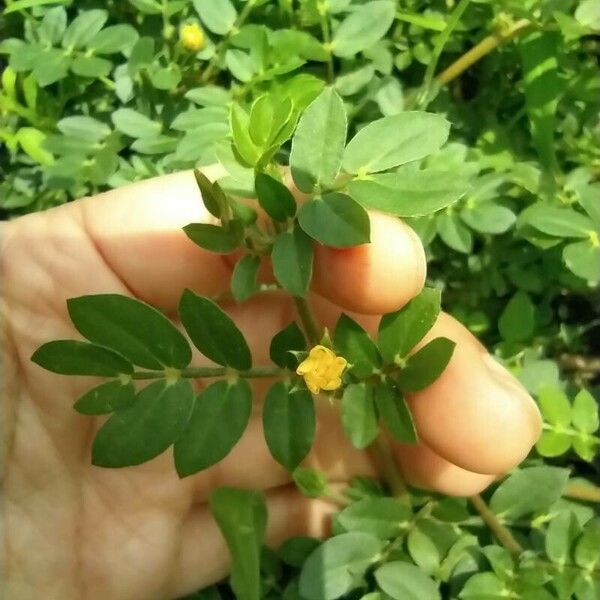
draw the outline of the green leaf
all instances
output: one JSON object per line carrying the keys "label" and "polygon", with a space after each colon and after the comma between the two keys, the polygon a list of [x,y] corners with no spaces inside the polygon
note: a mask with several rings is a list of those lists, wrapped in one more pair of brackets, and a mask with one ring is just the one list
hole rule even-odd
{"label": "green leaf", "polygon": [[220,87],[212,85],[206,85],[206,86],[190,89],[185,93],[185,97],[196,104],[203,106],[223,106],[229,103],[230,97],[228,91]]}
{"label": "green leaf", "polygon": [[286,539],[280,547],[278,551],[279,556],[285,564],[299,569],[310,554],[320,544],[320,540],[312,537],[300,536]]}
{"label": "green leaf", "polygon": [[296,358],[291,352],[306,351],[306,342],[303,333],[296,322],[292,322],[274,336],[271,341],[270,348],[270,357],[272,361],[280,367],[295,370],[299,361]]}
{"label": "green leaf", "polygon": [[313,264],[313,242],[302,230],[297,227],[291,232],[280,232],[275,240],[272,251],[271,258],[275,276],[280,285],[293,296],[303,297],[307,294],[312,276]]}
{"label": "green leaf", "polygon": [[425,335],[433,326],[440,312],[441,296],[439,290],[432,288],[425,288],[422,292],[398,311],[384,315],[380,321],[378,345],[383,358],[388,362],[393,362],[398,358],[402,359],[407,356],[412,349]]}
{"label": "green leaf", "polygon": [[95,143],[101,141],[110,135],[111,131],[109,126],[92,117],[86,116],[74,116],[61,119],[56,125],[59,131],[66,136],[71,136]]}
{"label": "green leaf", "polygon": [[201,192],[203,202],[208,211],[214,216],[220,219],[227,210],[227,197],[217,182],[212,182],[199,170],[195,168],[194,173],[197,184]]}
{"label": "green leaf", "polygon": [[104,77],[108,75],[112,67],[112,63],[108,60],[92,56],[79,56],[74,58],[71,64],[71,71],[77,75],[85,77]]}
{"label": "green leaf", "polygon": [[564,427],[568,427],[571,422],[571,406],[565,393],[559,388],[555,386],[543,386],[538,393],[538,400],[544,419],[552,425],[558,425]]}
{"label": "green leaf", "polygon": [[222,487],[213,492],[210,503],[212,513],[227,543],[232,559],[232,563],[230,575],[230,583],[238,600],[261,600],[260,562],[261,553],[266,531],[267,519],[267,508],[263,494],[259,492]]}
{"label": "green leaf", "polygon": [[348,505],[337,517],[339,524],[349,531],[358,531],[372,534],[382,539],[390,539],[400,535],[411,522],[413,517],[412,512],[408,504],[393,498],[375,497],[367,497]]}
{"label": "green leaf", "polygon": [[561,512],[551,520],[546,531],[545,542],[545,550],[549,559],[553,562],[563,565],[571,561],[571,547],[575,540],[579,535],[581,531],[579,524],[575,515],[570,511],[566,510]]}
{"label": "green leaf", "polygon": [[316,425],[314,402],[311,394],[305,390],[290,391],[282,381],[271,387],[266,397],[262,415],[265,439],[272,455],[277,461],[289,471],[293,471],[309,453],[315,437]]}
{"label": "green leaf", "polygon": [[377,558],[383,543],[375,536],[367,533],[351,532],[332,537],[319,546],[308,558],[303,566],[300,577],[300,594],[307,600],[333,600],[342,596],[359,585],[362,575]]}
{"label": "green leaf", "polygon": [[323,244],[339,248],[353,246],[370,242],[370,223],[368,215],[364,209],[350,197],[342,193],[334,192],[311,200],[302,205],[298,214],[298,221],[303,230],[314,239]]}
{"label": "green leaf", "polygon": [[186,379],[179,379],[173,383],[162,380],[151,383],[138,394],[133,404],[114,413],[97,433],[92,446],[92,463],[97,466],[106,467],[123,467],[141,464],[159,455],[175,442],[183,431],[193,409],[195,400],[193,390],[190,381]]}
{"label": "green leaf", "polygon": [[435,574],[440,565],[441,559],[438,548],[432,539],[418,526],[410,530],[407,537],[407,548],[410,555],[417,566],[425,573],[431,576]]}
{"label": "green leaf", "polygon": [[312,192],[315,187],[320,187],[331,185],[340,170],[343,151],[346,139],[347,117],[342,100],[333,88],[327,87],[308,105],[300,119],[292,141],[290,163],[293,180],[300,190],[306,192]]}
{"label": "green leaf", "polygon": [[373,398],[373,386],[365,383],[349,384],[344,390],[341,406],[342,414],[342,423],[346,434],[355,447],[361,449],[366,448],[375,438],[379,431],[377,415]]}
{"label": "green leaf", "polygon": [[106,28],[97,33],[90,41],[87,45],[88,49],[93,51],[97,54],[112,54],[125,51],[133,46],[139,37],[137,32],[131,25],[125,24],[118,24]]}
{"label": "green leaf", "polygon": [[516,221],[516,215],[509,209],[499,204],[487,203],[483,203],[474,206],[465,208],[461,212],[461,217],[466,224],[473,229],[481,233],[486,233],[494,235],[503,233],[510,229]]}
{"label": "green leaf", "polygon": [[483,553],[489,562],[495,574],[503,581],[510,581],[514,576],[515,565],[513,559],[508,551],[501,546],[491,545],[483,548]]}
{"label": "green leaf", "polygon": [[243,335],[229,316],[212,300],[197,295],[188,289],[182,295],[179,307],[179,312],[182,323],[195,346],[208,358],[219,364],[243,371],[251,368],[252,360],[249,348]]}
{"label": "green leaf", "polygon": [[50,45],[55,45],[61,40],[66,28],[67,19],[67,15],[64,7],[60,6],[50,9],[46,12],[38,29],[38,35],[41,42]]}
{"label": "green leaf", "polygon": [[572,423],[578,431],[591,434],[597,431],[600,426],[598,410],[598,404],[592,395],[586,389],[581,389],[575,397],[572,406],[571,415]]}
{"label": "green leaf", "polygon": [[230,452],[241,437],[247,427],[252,409],[252,392],[247,380],[238,379],[232,383],[225,380],[220,380],[206,388],[198,395],[192,415],[184,431],[174,445],[174,456],[177,473],[183,478],[203,470],[221,461]]}
{"label": "green leaf", "polygon": [[258,200],[260,205],[267,214],[274,220],[284,222],[289,218],[294,218],[296,211],[296,202],[292,194],[287,187],[275,179],[263,173],[257,173],[255,181],[255,187]]}
{"label": "green leaf", "polygon": [[375,578],[379,587],[388,595],[395,600],[422,600],[426,598],[429,600],[438,600],[442,598],[435,582],[429,577],[418,567],[412,564],[398,561],[385,563],[375,571]]}
{"label": "green leaf", "polygon": [[557,105],[562,92],[562,86],[558,74],[558,66],[557,53],[561,43],[561,35],[555,31],[536,31],[521,38],[518,44],[521,60],[527,111],[529,117],[532,137],[542,164],[549,169],[556,170],[557,164],[554,141],[554,134],[556,126],[555,114]]}
{"label": "green leaf", "polygon": [[220,35],[225,35],[231,31],[237,18],[237,12],[230,0],[193,0],[193,4],[204,25],[213,33]]}
{"label": "green leaf", "polygon": [[72,340],[56,340],[43,345],[35,351],[31,358],[32,361],[46,369],[55,373],[70,375],[108,376],[116,376],[120,374],[129,374],[133,372],[133,367],[130,362],[117,353],[98,345]]}
{"label": "green leaf", "polygon": [[234,146],[242,160],[249,166],[255,166],[261,155],[261,151],[254,143],[250,137],[249,132],[249,117],[245,110],[237,104],[232,103],[230,113],[230,125]]}
{"label": "green leaf", "polygon": [[597,285],[600,280],[600,245],[596,245],[590,240],[568,244],[563,250],[563,259],[569,270],[579,277],[583,278],[591,285]]}
{"label": "green leaf", "polygon": [[498,329],[503,339],[510,342],[521,342],[530,338],[534,331],[535,325],[535,307],[529,296],[526,292],[519,289],[507,304],[499,318],[498,323]]}
{"label": "green leaf", "polygon": [[243,302],[252,296],[258,290],[257,280],[258,272],[260,265],[260,257],[248,254],[242,257],[236,264],[233,271],[231,281],[231,288],[232,294],[236,302]]}
{"label": "green leaf", "polygon": [[122,380],[118,379],[104,383],[92,389],[78,399],[73,408],[82,414],[93,415],[99,415],[108,414],[114,411],[130,406],[135,400],[135,389],[131,380],[126,379]]}
{"label": "green leaf", "polygon": [[384,36],[394,21],[395,7],[394,2],[379,0],[375,0],[364,4],[354,9],[340,24],[334,34],[332,41],[332,48],[335,55],[341,57],[349,57],[372,46]]}
{"label": "green leaf", "polygon": [[60,0],[16,0],[11,3],[4,8],[3,13],[5,15],[18,11],[25,10],[31,8],[43,6],[49,4],[55,4]]}
{"label": "green leaf", "polygon": [[587,522],[584,528],[583,533],[577,542],[574,553],[575,563],[581,567],[590,571],[596,567],[600,561],[600,553],[597,551],[600,546],[600,518],[595,518]]}
{"label": "green leaf", "polygon": [[477,573],[468,579],[459,596],[463,600],[501,600],[507,596],[508,589],[507,585],[502,581],[493,572],[485,572],[483,573]]}
{"label": "green leaf", "polygon": [[164,367],[183,368],[187,367],[191,359],[191,348],[185,338],[166,316],[151,306],[138,300],[117,294],[98,294],[69,299],[67,303],[70,317],[78,331],[90,341],[114,349],[136,365],[150,369],[163,369]]}
{"label": "green leaf", "polygon": [[437,230],[443,242],[452,249],[462,253],[467,254],[471,252],[473,243],[472,236],[468,228],[462,222],[457,213],[449,211],[440,214],[437,220]]}
{"label": "green leaf", "polygon": [[560,497],[569,477],[569,470],[546,466],[536,466],[522,469],[514,472],[496,489],[490,501],[490,508],[496,513],[513,519],[517,519],[526,515],[548,509]]}
{"label": "green leaf", "polygon": [[348,189],[351,196],[366,208],[380,211],[404,217],[414,217],[427,215],[451,205],[464,195],[468,189],[468,181],[449,172],[429,170],[416,171],[410,170],[403,170],[399,172],[375,175],[367,179],[355,179],[349,182]]}
{"label": "green leaf", "polygon": [[544,430],[535,445],[536,450],[541,456],[548,457],[554,457],[563,455],[571,448],[572,438],[570,434],[549,430]]}
{"label": "green leaf", "polygon": [[292,475],[294,481],[299,490],[306,496],[311,498],[315,498],[323,496],[328,492],[328,485],[326,477],[324,473],[315,469],[297,467],[294,471]]}
{"label": "green leaf", "polygon": [[63,50],[51,48],[42,48],[35,60],[35,65],[33,74],[40,87],[46,87],[63,79],[67,76],[69,67],[71,63],[71,58]]}
{"label": "green leaf", "polygon": [[416,429],[410,411],[404,398],[399,390],[388,385],[381,383],[375,387],[374,394],[375,401],[379,414],[390,433],[397,440],[404,443],[416,443],[418,440]]}
{"label": "green leaf", "polygon": [[416,111],[408,111],[373,121],[361,129],[348,144],[343,154],[343,168],[350,173],[377,173],[413,161],[419,160],[438,150],[448,138],[450,124],[445,118],[438,114]]}
{"label": "green leaf", "polygon": [[451,358],[455,347],[455,342],[445,337],[438,337],[428,343],[408,358],[407,362],[396,379],[396,381],[401,390],[406,393],[412,393],[423,390],[437,380],[439,376],[443,373]]}
{"label": "green leaf", "polygon": [[161,131],[161,124],[153,121],[146,116],[132,109],[126,108],[121,108],[112,113],[112,120],[116,128],[127,135],[134,138],[152,138],[157,136]]}
{"label": "green leaf", "polygon": [[46,136],[43,132],[38,129],[30,127],[23,127],[18,130],[16,138],[24,151],[28,156],[36,162],[42,165],[51,165],[54,161],[52,154],[46,150],[43,146]]}
{"label": "green leaf", "polygon": [[153,155],[169,153],[175,151],[178,145],[179,139],[163,135],[160,135],[154,138],[144,138],[136,140],[131,146],[132,149],[141,154]]}
{"label": "green leaf", "polygon": [[381,367],[382,361],[377,347],[370,337],[358,323],[343,313],[337,321],[334,336],[334,345],[338,354],[344,357],[349,362],[349,371],[361,380],[371,375]]}
{"label": "green leaf", "polygon": [[550,206],[543,202],[539,202],[529,207],[519,215],[519,226],[526,224],[548,235],[552,236],[570,238],[588,238],[595,229],[593,221],[587,216],[570,208],[561,208]]}
{"label": "green leaf", "polygon": [[78,49],[86,46],[91,39],[101,30],[108,18],[108,13],[104,10],[94,9],[92,10],[82,11],[69,25],[66,30],[62,42],[62,47],[66,49]]}
{"label": "green leaf", "polygon": [[193,223],[182,227],[188,238],[200,247],[209,251],[222,254],[229,254],[238,248],[240,244],[240,238],[221,226],[201,223]]}

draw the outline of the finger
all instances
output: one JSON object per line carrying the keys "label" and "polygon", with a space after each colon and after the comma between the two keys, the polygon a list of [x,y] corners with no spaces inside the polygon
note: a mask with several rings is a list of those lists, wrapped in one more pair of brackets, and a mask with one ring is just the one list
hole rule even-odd
{"label": "finger", "polygon": [[525,458],[541,432],[541,418],[536,404],[524,388],[507,370],[494,360],[468,330],[452,317],[442,314],[423,342],[443,335],[456,342],[454,353],[448,365],[440,377],[426,389],[409,397],[409,402],[419,435],[425,444],[442,457],[464,469],[482,474],[497,474],[509,470]]}
{"label": "finger", "polygon": [[474,473],[461,468],[441,457],[423,444],[404,444],[394,443],[394,450],[403,475],[411,485],[451,496],[469,496],[480,492],[492,483],[496,476]]}
{"label": "finger", "polygon": [[316,291],[345,309],[365,314],[382,314],[396,310],[405,304],[420,292],[425,282],[426,270],[426,260],[424,250],[419,238],[411,228],[396,218],[378,213],[370,213],[371,231],[371,243],[349,248],[337,249],[316,244],[313,285]]}
{"label": "finger", "polygon": [[[182,524],[181,529],[182,534],[178,560],[171,578],[172,586],[168,591],[170,597],[179,597],[221,580],[227,574],[230,565],[229,552],[208,507],[202,506],[194,511]],[[328,533],[331,514],[338,509],[333,504],[319,500],[305,498],[296,490],[290,487],[286,487],[271,491],[267,496],[268,522],[266,541],[269,546],[275,548],[290,537],[301,535],[316,537],[323,537]]]}

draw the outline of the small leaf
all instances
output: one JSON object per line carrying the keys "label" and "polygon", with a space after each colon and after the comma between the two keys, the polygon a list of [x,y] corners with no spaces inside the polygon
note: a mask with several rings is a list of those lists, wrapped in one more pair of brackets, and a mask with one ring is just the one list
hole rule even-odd
{"label": "small leaf", "polygon": [[524,341],[530,338],[534,331],[535,325],[535,307],[529,296],[526,292],[519,290],[511,299],[506,306],[499,319],[498,324],[499,331],[504,340],[511,342],[519,342]]}
{"label": "small leaf", "polygon": [[263,173],[256,174],[255,187],[258,200],[260,205],[267,214],[274,220],[283,222],[290,218],[294,217],[296,210],[296,202],[293,196],[287,187],[275,179]]}
{"label": "small leaf", "polygon": [[230,0],[193,0],[193,5],[205,26],[213,33],[220,35],[225,35],[231,31],[237,18],[237,12]]}
{"label": "small leaf", "polygon": [[348,187],[350,195],[365,208],[382,211],[387,213],[405,217],[414,217],[427,215],[453,204],[468,191],[468,181],[449,172],[429,170],[416,171],[408,170],[403,170],[395,173],[375,175],[368,179],[356,179],[349,182]]}
{"label": "small leaf", "polygon": [[179,307],[179,312],[182,323],[195,346],[208,358],[221,365],[229,366],[242,371],[252,368],[252,360],[249,348],[243,335],[229,316],[212,300],[198,295],[187,289],[182,295]]}
{"label": "small leaf", "polygon": [[461,217],[465,223],[474,230],[482,233],[495,234],[500,234],[505,232],[512,227],[516,220],[516,216],[511,210],[501,205],[487,202],[470,208],[468,207],[461,211]]}
{"label": "small leaf", "polygon": [[374,121],[362,128],[349,143],[344,152],[343,163],[344,169],[351,173],[374,173],[424,158],[436,151],[443,145],[448,136],[450,125],[446,119],[438,114],[415,111],[408,111]]}
{"label": "small leaf", "polygon": [[594,518],[586,523],[583,533],[577,542],[574,553],[575,563],[581,567],[590,571],[596,567],[600,561],[600,555],[597,550],[600,546],[600,518]]}
{"label": "small leaf", "polygon": [[346,507],[338,516],[338,521],[347,531],[358,531],[372,534],[382,539],[389,539],[400,535],[405,528],[411,523],[413,516],[409,506],[405,503],[393,498],[375,497],[366,497]]}
{"label": "small leaf", "polygon": [[252,390],[245,379],[237,379],[234,384],[224,380],[218,381],[202,391],[198,396],[192,415],[183,433],[175,443],[174,450],[175,466],[180,477],[186,477],[216,464],[229,454],[244,432],[248,424],[252,408]]}
{"label": "small leaf", "polygon": [[248,299],[256,292],[258,287],[257,282],[257,277],[260,264],[260,257],[249,254],[242,257],[236,264],[233,271],[231,281],[231,288],[232,294],[236,302],[242,302]]}
{"label": "small leaf", "polygon": [[549,430],[544,430],[534,446],[540,455],[546,457],[554,457],[563,455],[570,449],[573,441],[571,436],[567,433],[556,432]]}
{"label": "small leaf", "polygon": [[349,371],[361,380],[371,375],[380,368],[382,363],[380,354],[375,344],[363,328],[355,321],[343,313],[337,322],[334,335],[334,344],[338,354],[344,357],[349,363]]}
{"label": "small leaf", "polygon": [[303,297],[307,294],[312,276],[313,264],[313,241],[297,226],[292,232],[280,232],[275,240],[272,251],[271,258],[275,276],[280,285],[293,296]]}
{"label": "small leaf", "polygon": [[307,600],[335,600],[355,588],[370,565],[377,560],[382,544],[378,538],[371,534],[358,532],[350,532],[333,537],[327,540],[322,544],[311,554],[303,565],[300,577],[300,595]]}
{"label": "small leaf", "polygon": [[165,367],[186,368],[191,360],[191,348],[185,338],[167,317],[153,307],[138,300],[117,294],[99,294],[69,299],[67,303],[70,317],[78,331],[90,341],[114,349],[135,364],[150,369],[161,369]]}
{"label": "small leaf", "polygon": [[409,531],[407,538],[407,548],[410,555],[417,566],[425,573],[431,576],[435,575],[441,561],[440,552],[433,540],[418,526]]}
{"label": "small leaf", "polygon": [[192,411],[195,399],[191,383],[186,379],[180,379],[173,383],[168,383],[164,380],[153,382],[141,391],[132,405],[120,410],[113,414],[97,433],[92,446],[92,463],[97,466],[116,468],[137,465],[150,460],[163,452],[176,441],[183,431]]}
{"label": "small leaf", "polygon": [[558,425],[564,427],[568,427],[571,422],[571,406],[565,393],[559,388],[555,386],[543,386],[538,393],[538,401],[545,420],[552,425]]}
{"label": "small leaf", "polygon": [[299,223],[303,230],[314,239],[323,244],[334,247],[348,247],[368,243],[370,239],[370,224],[368,215],[362,207],[347,195],[335,192],[311,200],[303,205],[300,210],[298,216]]}
{"label": "small leaf", "polygon": [[240,105],[234,103],[231,105],[230,118],[230,125],[234,146],[242,160],[248,166],[255,166],[261,155],[261,151],[254,143],[249,135],[249,116]]}
{"label": "small leaf", "polygon": [[437,337],[408,358],[406,365],[401,371],[396,380],[397,384],[404,393],[412,393],[423,390],[437,380],[443,372],[451,359],[456,343],[444,337]]}
{"label": "small leaf", "polygon": [[62,39],[62,47],[68,49],[76,49],[84,47],[102,28],[108,18],[108,11],[97,9],[83,11],[78,14],[68,26]]}
{"label": "small leaf", "polygon": [[302,115],[293,138],[290,159],[291,170],[294,181],[300,190],[306,192],[312,192],[315,186],[326,186],[331,184],[340,170],[343,150],[346,138],[347,118],[342,100],[332,87],[326,87],[308,106]]}
{"label": "small leaf", "polygon": [[389,362],[393,362],[397,357],[404,358],[432,327],[437,319],[440,311],[441,296],[439,290],[432,288],[426,288],[400,310],[383,316],[379,325],[379,336],[378,345],[384,359]]}
{"label": "small leaf", "polygon": [[278,555],[285,564],[299,569],[314,549],[319,546],[321,542],[317,538],[302,536],[286,539],[278,550]]}
{"label": "small leaf", "polygon": [[72,340],[56,340],[43,345],[35,351],[31,358],[33,362],[54,373],[69,375],[109,376],[116,376],[120,374],[129,374],[133,372],[133,367],[130,362],[118,354],[107,348],[90,343]]}
{"label": "small leaf", "polygon": [[311,448],[315,437],[316,421],[314,403],[312,395],[305,390],[290,391],[283,382],[277,382],[267,393],[263,410],[263,426],[266,442],[273,457],[289,471],[293,471],[307,455]]}
{"label": "small leaf", "polygon": [[294,471],[292,475],[294,481],[299,490],[306,496],[312,498],[317,498],[325,495],[328,490],[328,485],[326,477],[324,473],[315,469],[297,467]]}
{"label": "small leaf", "polygon": [[473,244],[473,240],[471,232],[463,223],[458,214],[452,211],[440,213],[436,222],[438,232],[442,240],[447,246],[456,251],[465,254],[471,253]]}
{"label": "small leaf", "polygon": [[189,239],[202,248],[217,253],[224,254],[228,254],[234,251],[240,244],[240,240],[238,236],[232,234],[228,230],[221,226],[202,223],[193,223],[185,226],[183,229]]}
{"label": "small leaf", "polygon": [[87,116],[72,116],[61,119],[56,125],[59,131],[65,135],[96,143],[104,139],[110,135],[111,131],[110,127],[104,123],[94,118]]}
{"label": "small leaf", "polygon": [[134,138],[152,138],[157,136],[161,131],[161,124],[153,121],[146,116],[130,108],[121,108],[112,113],[112,120],[116,128],[127,135]]}
{"label": "small leaf", "polygon": [[399,390],[383,383],[376,386],[374,392],[375,401],[379,414],[390,433],[397,440],[404,443],[416,443],[418,440],[416,429],[410,411],[404,398]]}
{"label": "small leaf", "polygon": [[102,384],[94,388],[82,396],[74,405],[74,409],[82,414],[93,415],[99,415],[108,414],[131,405],[135,400],[135,389],[131,380],[122,381],[120,380],[114,380]]}
{"label": "small leaf", "polygon": [[595,227],[593,222],[588,216],[581,213],[570,208],[561,208],[549,206],[544,202],[538,202],[524,210],[519,216],[519,226],[528,225],[547,235],[563,238],[588,238],[591,232],[595,231]]}
{"label": "small leaf", "polygon": [[375,578],[379,587],[394,600],[422,600],[426,598],[429,600],[440,600],[441,596],[437,586],[433,579],[429,577],[418,567],[413,564],[397,561],[385,563],[375,571]]}
{"label": "small leaf", "polygon": [[556,515],[550,522],[546,531],[545,542],[545,550],[548,557],[552,562],[564,565],[570,562],[571,552],[571,547],[575,540],[581,532],[581,528],[573,512],[566,510]]}
{"label": "small leaf", "polygon": [[297,366],[298,361],[292,353],[292,351],[302,351],[306,350],[306,342],[303,333],[296,322],[292,322],[273,337],[270,346],[270,357],[272,361],[280,367],[295,370]]}
{"label": "small leaf", "polygon": [[346,434],[355,447],[361,449],[366,448],[375,438],[379,431],[377,415],[373,398],[373,386],[365,383],[349,384],[344,391],[342,399],[342,423]]}
{"label": "small leaf", "polygon": [[335,55],[341,57],[350,57],[372,46],[384,36],[394,21],[395,7],[393,2],[381,0],[373,0],[357,7],[342,21],[336,30],[332,40],[332,48]]}
{"label": "small leaf", "polygon": [[112,54],[125,51],[133,46],[139,37],[137,31],[130,25],[124,23],[110,26],[100,31],[91,39],[87,45],[88,49],[93,51],[97,54]]}
{"label": "small leaf", "polygon": [[216,489],[213,493],[210,501],[211,511],[227,543],[232,559],[230,578],[232,588],[238,600],[261,600],[260,558],[266,531],[267,519],[267,508],[263,494],[259,492],[222,487]]}
{"label": "small leaf", "polygon": [[567,267],[571,272],[585,280],[592,286],[597,285],[600,280],[600,245],[595,244],[590,241],[583,241],[566,245],[563,250],[563,259]]}
{"label": "small leaf", "polygon": [[569,470],[546,466],[537,466],[523,469],[513,472],[495,491],[490,501],[490,507],[495,513],[516,519],[535,512],[546,510],[560,497],[569,477]]}
{"label": "small leaf", "polygon": [[198,186],[201,192],[203,202],[208,211],[214,216],[220,219],[227,210],[227,197],[217,182],[211,182],[199,169],[194,170],[194,175]]}
{"label": "small leaf", "polygon": [[578,431],[591,434],[597,431],[600,426],[599,419],[599,411],[598,404],[592,395],[587,390],[583,389],[577,393],[573,402],[571,414],[572,423],[576,427]]}

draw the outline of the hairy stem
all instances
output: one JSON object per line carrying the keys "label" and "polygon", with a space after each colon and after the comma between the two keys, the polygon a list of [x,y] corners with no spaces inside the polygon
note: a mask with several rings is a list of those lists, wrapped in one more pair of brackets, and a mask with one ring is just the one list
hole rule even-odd
{"label": "hairy stem", "polygon": [[319,343],[321,336],[321,332],[319,327],[308,302],[306,298],[298,297],[294,297],[294,301],[297,311],[310,344],[315,345]]}
{"label": "hairy stem", "polygon": [[592,485],[574,483],[570,483],[566,487],[563,493],[563,496],[573,499],[589,502],[593,502],[600,503],[600,487]]}
{"label": "hairy stem", "polygon": [[172,370],[172,374],[166,371],[139,371],[132,374],[131,378],[135,380],[159,379],[174,375],[185,378],[201,378],[224,377],[234,374],[243,378],[261,378],[282,376],[287,372],[277,367],[265,367],[257,367],[244,371],[238,371],[225,367],[191,367],[179,370]]}
{"label": "hairy stem", "polygon": [[532,24],[528,19],[521,19],[506,29],[497,31],[483,39],[475,46],[465,53],[435,78],[436,83],[441,86],[446,84],[454,79],[475,63],[488,54],[500,45],[522,33],[529,28]]}
{"label": "hairy stem", "polygon": [[320,23],[323,41],[323,45],[327,53],[327,78],[329,83],[333,85],[335,77],[331,44],[331,35],[329,22],[327,12],[327,2],[320,2],[318,5],[318,9],[320,17]]}
{"label": "hairy stem", "polygon": [[384,433],[382,431],[369,448],[376,462],[380,472],[381,472],[394,497],[399,498],[408,498],[407,488],[393,455],[391,445]]}
{"label": "hairy stem", "polygon": [[520,555],[523,551],[523,549],[517,540],[513,536],[509,530],[505,527],[494,513],[490,509],[480,495],[473,495],[469,499],[486,524],[506,549],[513,555]]}

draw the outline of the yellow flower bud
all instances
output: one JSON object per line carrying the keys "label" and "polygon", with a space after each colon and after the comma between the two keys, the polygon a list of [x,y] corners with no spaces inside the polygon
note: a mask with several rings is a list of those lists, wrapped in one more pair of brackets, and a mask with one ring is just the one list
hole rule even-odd
{"label": "yellow flower bud", "polygon": [[180,40],[185,49],[196,52],[204,47],[205,39],[204,33],[201,27],[195,22],[184,25],[180,31]]}
{"label": "yellow flower bud", "polygon": [[318,393],[322,390],[331,391],[340,387],[342,382],[341,377],[342,373],[347,365],[347,361],[342,357],[337,356],[333,351],[321,345],[317,345],[310,350],[309,355],[297,368],[296,373],[304,378],[306,385],[312,393]]}

